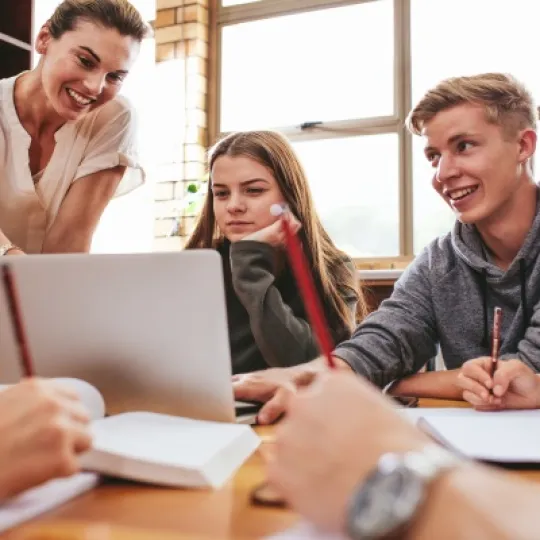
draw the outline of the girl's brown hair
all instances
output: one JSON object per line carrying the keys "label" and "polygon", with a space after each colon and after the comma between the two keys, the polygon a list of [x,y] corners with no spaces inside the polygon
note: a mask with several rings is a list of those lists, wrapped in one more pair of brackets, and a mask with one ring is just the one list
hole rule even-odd
{"label": "girl's brown hair", "polygon": [[74,30],[78,22],[82,20],[89,21],[107,28],[115,28],[122,36],[129,36],[140,42],[152,32],[149,25],[144,21],[136,8],[128,0],[64,0],[56,9],[48,22],[49,32],[54,39],[59,39],[64,33]]}
{"label": "girl's brown hair", "polygon": [[[278,133],[270,131],[250,131],[229,134],[210,149],[209,160],[210,182],[213,165],[220,156],[247,156],[267,167],[272,173],[292,213],[300,222],[302,226],[299,233],[320,295],[324,303],[334,339],[338,341],[347,339],[355,325],[343,296],[357,294],[359,305],[358,313],[362,316],[366,314],[366,305],[357,285],[357,279],[344,263],[346,255],[336,248],[321,223],[315,210],[311,194],[303,167],[286,138]],[[200,216],[193,232],[186,245],[186,249],[203,248],[216,248],[224,240],[215,221],[212,192],[209,188]]]}

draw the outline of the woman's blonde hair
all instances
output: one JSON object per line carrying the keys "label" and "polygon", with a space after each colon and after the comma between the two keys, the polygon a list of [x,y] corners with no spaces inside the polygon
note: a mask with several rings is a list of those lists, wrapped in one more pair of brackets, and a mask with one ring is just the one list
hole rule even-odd
{"label": "woman's blonde hair", "polygon": [[487,73],[473,76],[455,77],[444,80],[432,89],[428,91],[410,113],[406,122],[408,128],[412,133],[417,135],[421,134],[426,124],[439,112],[464,103],[476,104],[485,107],[487,122],[499,125],[503,128],[503,133],[507,136],[513,136],[520,130],[526,128],[536,129],[536,111],[533,99],[530,93],[523,84],[510,75],[499,73]]}
{"label": "woman's blonde hair", "polygon": [[[272,131],[249,131],[230,134],[213,146],[209,152],[209,160],[210,182],[213,165],[220,156],[247,156],[257,161],[271,171],[291,211],[303,225],[299,233],[321,298],[325,304],[334,339],[338,341],[348,338],[355,324],[343,298],[344,293],[357,294],[359,303],[358,313],[363,317],[366,313],[366,305],[357,285],[358,281],[344,263],[346,255],[336,248],[321,223],[315,211],[312,198],[304,170],[288,140],[280,134]],[[215,248],[224,240],[217,226],[213,209],[213,195],[209,188],[200,216],[193,232],[186,245],[186,249],[201,248]]]}
{"label": "woman's blonde hair", "polygon": [[54,39],[59,39],[64,33],[74,30],[78,22],[82,20],[91,22],[106,28],[115,28],[122,36],[129,36],[140,42],[151,33],[151,28],[142,18],[137,9],[128,0],[64,0],[56,9],[48,22],[49,32]]}

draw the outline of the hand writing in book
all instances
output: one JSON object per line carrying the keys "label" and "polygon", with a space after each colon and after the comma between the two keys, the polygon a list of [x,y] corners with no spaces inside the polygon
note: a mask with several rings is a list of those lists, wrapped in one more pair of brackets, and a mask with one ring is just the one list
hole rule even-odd
{"label": "hand writing in book", "polygon": [[[244,237],[241,241],[245,241],[249,240],[261,242],[269,244],[274,247],[278,247],[284,245],[285,239],[284,233],[282,229],[281,220],[279,219],[270,225]],[[300,222],[293,216],[289,214],[287,218],[290,220],[292,231],[296,234],[301,227]]]}
{"label": "hand writing in book", "polygon": [[56,477],[70,476],[79,470],[77,455],[89,448],[91,441],[88,431],[89,416],[76,394],[72,391],[52,381],[29,379],[0,392],[0,500],[10,497],[24,490]]}
{"label": "hand writing in book", "polygon": [[389,400],[374,387],[354,374],[343,372],[322,373],[313,384],[290,395],[284,419],[276,430],[276,439],[268,464],[268,478],[270,483],[294,509],[320,527],[333,531],[343,531],[346,511],[351,497],[355,489],[366,477],[383,453],[419,449],[428,442],[427,437],[416,429],[413,424],[401,418]]}
{"label": "hand writing in book", "polygon": [[467,401],[477,409],[481,410],[524,409],[540,408],[540,379],[531,368],[518,359],[499,361],[497,369],[492,379],[490,375],[490,357],[482,357],[468,361],[464,364],[458,376],[458,383],[463,392],[463,399]]}

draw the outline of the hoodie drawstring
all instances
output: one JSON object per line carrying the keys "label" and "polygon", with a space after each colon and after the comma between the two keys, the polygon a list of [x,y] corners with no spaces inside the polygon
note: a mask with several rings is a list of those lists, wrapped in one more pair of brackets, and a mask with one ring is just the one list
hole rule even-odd
{"label": "hoodie drawstring", "polygon": [[489,346],[488,323],[488,318],[487,295],[487,272],[484,267],[482,270],[482,277],[480,281],[481,290],[483,305],[483,317],[484,329],[482,342],[482,346],[487,348]]}
{"label": "hoodie drawstring", "polygon": [[523,313],[523,326],[522,331],[524,336],[529,324],[529,317],[527,301],[526,288],[526,267],[524,259],[520,259],[519,262],[520,277],[521,293],[521,301]]}
{"label": "hoodie drawstring", "polygon": [[[526,264],[525,260],[521,258],[519,262],[520,292],[521,302],[523,314],[522,329],[522,334],[524,336],[530,322],[528,309],[526,289]],[[484,329],[482,341],[482,346],[486,348],[490,347],[489,338],[488,309],[487,300],[487,270],[483,267],[480,283],[483,307],[483,319]]]}

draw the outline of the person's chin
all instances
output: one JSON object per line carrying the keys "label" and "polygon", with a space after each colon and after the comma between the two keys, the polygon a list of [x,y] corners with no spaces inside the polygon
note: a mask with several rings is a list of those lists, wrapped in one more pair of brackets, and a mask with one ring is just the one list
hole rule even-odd
{"label": "person's chin", "polygon": [[462,224],[471,225],[477,225],[489,218],[489,214],[484,210],[480,208],[471,209],[460,213],[455,213],[456,217]]}
{"label": "person's chin", "polygon": [[72,122],[77,120],[86,114],[88,112],[85,110],[75,110],[71,108],[63,106],[56,106],[55,109],[56,113],[66,122]]}
{"label": "person's chin", "polygon": [[225,235],[226,238],[229,242],[234,243],[239,241],[243,239],[246,235],[247,234],[240,234],[230,233]]}

